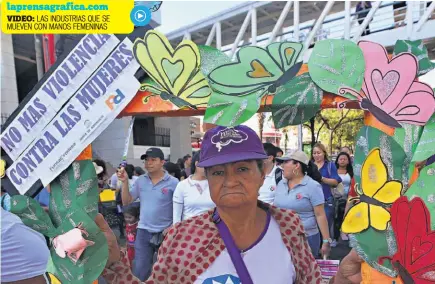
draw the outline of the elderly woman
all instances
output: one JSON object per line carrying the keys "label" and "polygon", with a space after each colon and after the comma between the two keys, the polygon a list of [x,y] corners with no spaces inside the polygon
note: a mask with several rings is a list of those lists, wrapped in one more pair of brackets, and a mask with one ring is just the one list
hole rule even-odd
{"label": "elderly woman", "polygon": [[284,179],[278,184],[274,201],[274,205],[282,208],[294,210],[301,218],[308,240],[309,245],[314,256],[317,257],[319,253],[320,243],[320,236],[319,227],[323,237],[321,249],[322,256],[327,256],[330,251],[330,244],[332,241],[329,236],[328,224],[324,208],[325,201],[321,185],[311,178],[313,169],[310,167],[309,158],[303,151],[297,150],[287,156],[278,159],[282,164]]}
{"label": "elderly woman", "polygon": [[[158,258],[150,278],[146,283],[232,283],[286,283],[320,283],[321,277],[319,268],[311,253],[301,220],[294,212],[265,204],[257,200],[259,189],[264,181],[263,160],[267,158],[260,140],[253,130],[245,126],[238,126],[233,128],[217,127],[210,130],[205,134],[202,146],[199,167],[204,167],[209,184],[211,198],[216,205],[215,209],[176,224],[170,229],[159,251]],[[125,270],[118,264],[111,268],[113,274],[117,274],[117,281],[133,282],[130,274],[121,275]],[[106,280],[116,275],[107,275]]]}

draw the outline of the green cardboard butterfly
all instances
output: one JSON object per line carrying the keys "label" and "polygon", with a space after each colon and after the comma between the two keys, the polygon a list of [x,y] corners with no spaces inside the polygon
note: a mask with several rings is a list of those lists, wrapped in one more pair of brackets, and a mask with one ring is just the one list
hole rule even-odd
{"label": "green cardboard butterfly", "polygon": [[226,95],[237,96],[241,96],[251,94],[261,90],[272,94],[276,92],[278,87],[283,85],[295,76],[302,65],[302,62],[296,63],[302,50],[303,45],[299,43],[289,42],[284,42],[280,43],[272,43],[265,49],[259,47],[251,46],[240,49],[236,56],[236,62],[222,65],[213,70],[208,76],[209,81],[213,89]]}
{"label": "green cardboard butterfly", "polygon": [[276,94],[286,89],[280,88],[295,76],[302,66],[302,62],[296,63],[302,51],[303,45],[299,43],[289,42],[282,42],[280,43],[273,43],[264,48],[251,46],[240,49],[236,55],[236,61],[219,66],[210,72],[207,77],[210,85],[216,93],[212,93],[205,115],[205,121],[224,126],[234,126],[244,122],[257,112],[260,106],[261,100],[266,94]]}
{"label": "green cardboard butterfly", "polygon": [[151,30],[146,33],[144,39],[136,39],[134,44],[133,51],[134,55],[138,62],[154,82],[151,83],[147,82],[141,86],[141,91],[150,91],[159,96],[164,100],[169,100],[179,108],[186,107],[195,109],[199,106],[206,106],[211,93],[211,91],[205,78],[199,69],[201,64],[200,53],[196,44],[189,40],[183,40],[174,50],[166,37],[155,30]]}

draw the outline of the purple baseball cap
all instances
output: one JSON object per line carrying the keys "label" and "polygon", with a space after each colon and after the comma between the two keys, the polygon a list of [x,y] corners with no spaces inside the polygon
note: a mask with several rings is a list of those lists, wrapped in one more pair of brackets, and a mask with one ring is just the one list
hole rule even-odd
{"label": "purple baseball cap", "polygon": [[227,127],[219,126],[211,129],[206,132],[203,139],[201,149],[199,167],[209,167],[217,165],[240,161],[258,159],[268,159],[261,142],[255,131],[248,127],[243,125],[233,127]]}

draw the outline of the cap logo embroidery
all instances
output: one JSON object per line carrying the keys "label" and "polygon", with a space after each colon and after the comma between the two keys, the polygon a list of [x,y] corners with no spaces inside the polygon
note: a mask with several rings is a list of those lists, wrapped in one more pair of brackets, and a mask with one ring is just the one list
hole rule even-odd
{"label": "cap logo embroidery", "polygon": [[226,128],[213,135],[210,141],[218,148],[218,152],[222,151],[222,147],[224,147],[232,143],[240,143],[247,140],[248,139],[248,135],[244,132],[240,130],[237,130],[233,128]]}

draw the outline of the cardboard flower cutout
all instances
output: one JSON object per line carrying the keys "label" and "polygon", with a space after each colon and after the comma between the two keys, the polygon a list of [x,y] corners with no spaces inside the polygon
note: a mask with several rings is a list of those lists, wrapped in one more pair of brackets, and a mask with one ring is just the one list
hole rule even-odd
{"label": "cardboard flower cutout", "polygon": [[393,266],[398,272],[403,282],[407,284],[424,284],[435,283],[435,231],[431,229],[431,217],[427,208],[424,202],[421,198],[417,197],[408,202],[407,196],[401,196],[393,205],[391,209],[391,223],[397,242],[397,253],[392,257],[380,257],[381,263],[387,259],[391,261]]}
{"label": "cardboard flower cutout", "polygon": [[408,123],[418,125],[423,125],[427,122],[434,112],[435,108],[435,100],[434,93],[429,85],[415,81],[418,70],[418,62],[416,57],[410,53],[402,53],[395,56],[390,60],[387,52],[384,47],[376,43],[365,41],[360,41],[359,45],[363,52],[366,65],[363,87],[362,86],[363,94],[360,94],[359,90],[345,87],[339,90],[339,95],[352,94],[360,103],[361,108],[367,110],[373,114],[378,120],[386,125],[397,128],[402,127],[400,123]]}
{"label": "cardboard flower cutout", "polygon": [[201,59],[200,53],[196,44],[189,40],[183,40],[174,50],[166,37],[155,30],[151,30],[146,33],[144,39],[136,39],[134,44],[133,51],[134,55],[144,71],[149,75],[153,82],[148,82],[142,85],[141,91],[150,91],[159,96],[164,100],[168,100],[180,108],[186,107],[195,109],[199,106],[206,106],[211,93],[211,91],[204,76],[200,71]]}

